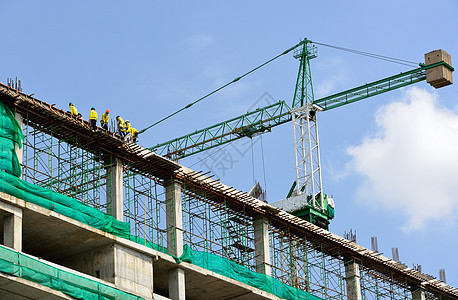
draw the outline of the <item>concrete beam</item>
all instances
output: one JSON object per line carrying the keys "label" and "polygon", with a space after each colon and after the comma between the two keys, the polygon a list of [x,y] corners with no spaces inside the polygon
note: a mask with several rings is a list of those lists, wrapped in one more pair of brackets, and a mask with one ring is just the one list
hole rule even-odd
{"label": "concrete beam", "polygon": [[165,186],[166,190],[166,212],[167,234],[167,253],[171,255],[180,256],[183,254],[183,242],[182,219],[182,210],[181,187],[181,183],[176,181],[172,181]]}
{"label": "concrete beam", "polygon": [[107,173],[107,201],[110,202],[111,200],[111,205],[108,209],[111,207],[111,211],[106,212],[110,214],[119,221],[123,221],[123,167],[122,162],[119,158],[114,158],[113,165],[108,168]]}
{"label": "concrete beam", "polygon": [[12,214],[17,216],[18,217],[22,218],[23,215],[22,208],[10,204],[3,201],[0,201],[0,210],[7,213],[8,214]]}
{"label": "concrete beam", "polygon": [[360,300],[362,299],[360,279],[360,273],[359,264],[354,261],[355,260],[351,260],[346,262],[345,263],[345,276],[347,291],[347,299],[350,300]]}
{"label": "concrete beam", "polygon": [[112,283],[119,289],[142,297],[147,300],[153,300],[153,258],[150,256],[117,244],[113,244],[72,257],[63,263],[67,266],[81,272]]}
{"label": "concrete beam", "polygon": [[115,278],[114,282],[117,288],[128,291],[141,296],[148,300],[153,298],[153,264],[152,257],[142,254],[134,250],[119,245],[115,245]]}
{"label": "concrete beam", "polygon": [[170,298],[163,296],[154,293],[153,295],[153,299],[156,300],[171,300]]}
{"label": "concrete beam", "polygon": [[256,272],[270,276],[271,276],[271,269],[270,252],[269,241],[268,220],[263,217],[256,217],[253,221],[254,232],[255,250]]}
{"label": "concrete beam", "polygon": [[28,280],[26,279],[10,275],[4,273],[0,273],[0,299],[17,300],[35,299],[52,300],[74,300],[75,298],[66,295],[62,292],[57,291],[53,289]]}
{"label": "concrete beam", "polygon": [[172,300],[184,300],[186,299],[185,292],[185,275],[184,270],[179,268],[174,268],[176,269],[169,270],[168,274],[169,288],[169,298]]}

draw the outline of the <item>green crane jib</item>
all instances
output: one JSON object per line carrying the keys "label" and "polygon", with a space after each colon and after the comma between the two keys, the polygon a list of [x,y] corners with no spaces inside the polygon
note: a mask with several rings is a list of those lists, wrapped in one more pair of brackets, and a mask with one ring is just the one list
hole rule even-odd
{"label": "green crane jib", "polygon": [[310,41],[306,39],[282,54],[295,50],[294,57],[300,60],[300,63],[292,105],[288,106],[284,100],[209,127],[155,146],[150,149],[161,155],[174,159],[183,158],[244,137],[252,138],[256,134],[261,134],[268,131],[273,127],[292,120],[294,137],[296,179],[286,199],[271,204],[289,212],[323,228],[328,229],[329,222],[334,216],[334,201],[323,192],[322,185],[318,130],[316,115],[317,111],[325,111],[425,80],[436,88],[444,86],[452,83],[452,69],[450,56],[444,50],[436,50],[425,55],[426,64],[421,64],[418,68],[392,76],[323,98],[315,100],[310,69],[310,60],[317,57],[316,47]]}
{"label": "green crane jib", "polygon": [[[168,141],[149,148],[159,154],[174,159],[184,158],[244,137],[252,137],[254,133],[259,133],[271,130],[272,127],[291,121],[291,107],[284,101],[278,102],[220,123]],[[316,100],[312,103],[324,111],[351,103],[412,84],[422,81],[426,79],[426,70],[441,65],[447,66],[450,70],[454,70],[451,66],[444,62],[440,62],[430,65],[422,65],[418,68],[367,84]],[[252,134],[244,134],[248,132]]]}
{"label": "green crane jib", "polygon": [[158,154],[174,159],[183,158],[212,148],[238,139],[243,137],[247,137],[251,138],[254,134],[269,131],[272,127],[291,121],[290,108],[283,100],[273,104],[242,115],[201,130],[195,132],[158,145],[148,149],[154,151]]}

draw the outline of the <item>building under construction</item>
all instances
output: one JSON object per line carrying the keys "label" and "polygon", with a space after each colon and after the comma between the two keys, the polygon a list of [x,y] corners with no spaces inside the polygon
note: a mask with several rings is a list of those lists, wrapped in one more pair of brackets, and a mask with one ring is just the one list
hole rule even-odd
{"label": "building under construction", "polygon": [[458,290],[441,281],[332,233],[308,221],[246,194],[134,143],[125,142],[116,134],[100,130],[93,132],[85,122],[54,106],[0,83],[0,136],[1,140],[0,175],[0,207],[3,230],[0,249],[0,299],[272,299],[458,299]]}

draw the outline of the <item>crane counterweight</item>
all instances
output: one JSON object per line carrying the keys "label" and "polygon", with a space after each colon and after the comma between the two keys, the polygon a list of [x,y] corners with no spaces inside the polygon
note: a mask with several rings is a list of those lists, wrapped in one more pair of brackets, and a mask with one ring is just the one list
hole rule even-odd
{"label": "crane counterweight", "polygon": [[425,64],[429,65],[440,62],[445,62],[445,64],[431,68],[426,71],[426,81],[432,86],[436,88],[440,88],[449,85],[453,83],[453,79],[452,74],[453,69],[451,66],[451,56],[445,50],[439,49],[440,50],[435,50],[425,54]]}

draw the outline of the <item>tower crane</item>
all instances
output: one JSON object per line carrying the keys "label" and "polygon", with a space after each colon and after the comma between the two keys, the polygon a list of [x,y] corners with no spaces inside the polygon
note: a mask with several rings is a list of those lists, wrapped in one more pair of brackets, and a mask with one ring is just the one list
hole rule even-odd
{"label": "tower crane", "polygon": [[[310,66],[310,60],[317,57],[317,50],[316,43],[305,38],[299,43],[285,51],[281,55],[294,51],[294,57],[300,62],[292,105],[288,105],[285,101],[280,101],[217,124],[148,148],[159,154],[172,159],[180,159],[227,143],[245,137],[251,138],[256,134],[268,133],[274,127],[292,120],[293,126],[295,161],[295,181],[286,199],[272,204],[323,228],[328,229],[329,222],[334,216],[334,201],[323,192],[317,120],[317,113],[335,108],[416,83],[425,80],[436,88],[442,87],[453,83],[451,60],[450,55],[441,49],[425,54],[425,63],[420,63],[418,68],[366,84],[319,99],[315,99],[313,90]],[[232,82],[238,81],[239,77]]]}

